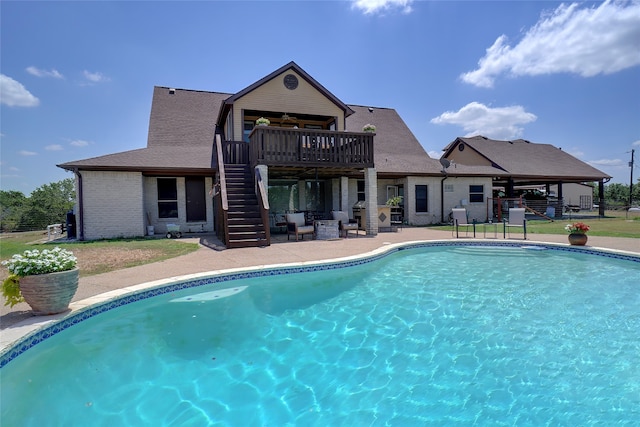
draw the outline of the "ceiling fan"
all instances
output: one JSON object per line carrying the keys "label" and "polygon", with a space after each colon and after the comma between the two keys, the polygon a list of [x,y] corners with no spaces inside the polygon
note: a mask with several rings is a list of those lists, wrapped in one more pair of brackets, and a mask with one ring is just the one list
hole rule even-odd
{"label": "ceiling fan", "polygon": [[284,113],[281,117],[282,121],[297,121],[297,118],[292,116],[290,116],[286,113]]}

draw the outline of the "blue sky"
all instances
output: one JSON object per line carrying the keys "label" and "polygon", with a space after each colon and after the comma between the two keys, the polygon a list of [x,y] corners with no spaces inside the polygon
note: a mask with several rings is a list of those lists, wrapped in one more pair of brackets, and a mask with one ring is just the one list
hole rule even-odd
{"label": "blue sky", "polygon": [[73,176],[55,164],[145,147],[153,85],[234,93],[293,60],[345,103],[396,109],[430,155],[438,159],[443,148],[457,137],[480,134],[497,139],[523,139],[557,146],[612,176],[614,182],[629,184],[631,151],[636,148],[634,185],[640,175],[640,1],[562,3],[551,1],[475,1],[347,0],[341,1],[55,2],[1,2],[1,79],[0,84],[1,190],[17,190],[27,195],[41,185]]}

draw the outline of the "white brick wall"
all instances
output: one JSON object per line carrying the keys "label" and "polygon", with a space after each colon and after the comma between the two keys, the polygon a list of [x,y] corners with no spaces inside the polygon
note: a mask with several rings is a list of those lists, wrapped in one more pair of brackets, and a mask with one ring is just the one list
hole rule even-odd
{"label": "white brick wall", "polygon": [[145,232],[143,202],[143,178],[141,172],[116,172],[82,171],[83,220],[84,234],[85,239],[92,240],[106,238],[143,236]]}
{"label": "white brick wall", "polygon": [[178,202],[178,218],[158,218],[157,190],[157,177],[144,177],[144,178],[144,218],[145,226],[147,223],[147,214],[151,219],[151,223],[154,227],[155,234],[165,235],[167,231],[167,224],[173,224],[180,225],[180,229],[184,233],[209,232],[214,231],[214,218],[213,197],[207,192],[213,187],[213,179],[209,177],[205,177],[205,190],[207,193],[205,196],[206,206],[206,221],[190,222],[185,221],[187,217],[186,210],[186,201],[185,178],[180,176],[176,178]]}
{"label": "white brick wall", "polygon": [[[449,214],[454,207],[466,208],[469,220],[471,222],[474,218],[478,222],[485,222],[487,219],[487,206],[486,201],[487,197],[492,197],[492,182],[491,178],[473,177],[468,178],[450,177],[444,181],[445,185],[453,185],[453,192],[444,192],[444,205],[445,221],[448,220]],[[482,203],[471,203],[469,200],[469,185],[484,185],[484,199]],[[438,186],[438,200],[440,189]],[[464,200],[467,204],[463,205]]]}

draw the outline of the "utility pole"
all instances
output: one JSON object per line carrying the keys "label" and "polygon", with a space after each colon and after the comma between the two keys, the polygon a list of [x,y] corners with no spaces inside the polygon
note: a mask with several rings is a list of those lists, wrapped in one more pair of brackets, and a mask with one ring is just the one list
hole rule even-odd
{"label": "utility pole", "polygon": [[632,203],[633,197],[633,179],[634,159],[634,149],[632,149],[631,152],[631,160],[629,164],[631,170],[630,175],[630,185],[629,204],[629,208],[633,207]]}

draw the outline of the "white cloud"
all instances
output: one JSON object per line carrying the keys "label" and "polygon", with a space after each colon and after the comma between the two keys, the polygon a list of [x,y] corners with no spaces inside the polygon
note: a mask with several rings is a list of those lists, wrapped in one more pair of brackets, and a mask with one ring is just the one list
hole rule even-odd
{"label": "white cloud", "polygon": [[633,144],[632,142],[632,146],[640,146],[640,140],[635,141]]}
{"label": "white cloud", "polygon": [[428,155],[432,158],[436,159],[440,159],[442,157],[443,151],[428,151]]}
{"label": "white cloud", "polygon": [[39,68],[33,66],[29,66],[26,70],[28,73],[33,75],[37,77],[50,77],[58,79],[64,79],[63,75],[56,70],[54,69],[49,70],[37,69]]}
{"label": "white cloud", "polygon": [[19,155],[26,156],[34,156],[38,154],[35,152],[24,150],[22,150],[18,152]]}
{"label": "white cloud", "polygon": [[448,111],[435,118],[431,119],[431,123],[438,124],[451,124],[460,126],[467,132],[466,136],[482,135],[490,138],[507,140],[516,138],[521,136],[524,128],[517,126],[535,121],[538,118],[533,114],[528,112],[521,106],[514,106],[497,108],[493,108],[477,102],[471,102],[457,111]]}
{"label": "white cloud", "polygon": [[51,144],[53,145],[48,145],[43,148],[48,151],[59,151],[63,150],[63,147],[61,145],[57,144]]}
{"label": "white cloud", "polygon": [[100,72],[90,72],[84,69],[83,73],[84,77],[90,82],[93,83],[100,83],[109,81],[110,79]]}
{"label": "white cloud", "polygon": [[11,78],[3,74],[0,74],[0,103],[13,107],[13,106],[24,107],[34,107],[39,105],[39,99],[30,93],[22,84]]}
{"label": "white cloud", "polygon": [[84,147],[90,145],[90,142],[82,140],[74,140],[70,142],[70,146],[71,145],[75,147]]}
{"label": "white cloud", "polygon": [[393,9],[400,9],[402,13],[411,13],[412,9],[411,5],[414,0],[353,0],[353,7],[362,10],[366,14],[373,14],[386,11]]}
{"label": "white cloud", "polygon": [[513,47],[509,45],[507,36],[501,35],[487,51],[484,57],[480,59],[478,69],[462,74],[461,78],[464,82],[483,87],[492,87],[495,79],[502,74],[509,74],[513,76],[530,76],[560,73],[573,73],[587,78],[601,74],[611,74],[640,64],[640,50],[637,45],[640,38],[640,2],[627,0],[615,1],[607,0],[596,8],[581,8],[581,3],[563,4],[556,9],[542,15],[537,23],[527,31],[519,42]]}
{"label": "white cloud", "polygon": [[620,166],[628,164],[624,161],[620,159],[601,159],[599,160],[588,161],[587,163],[595,167],[602,166]]}

